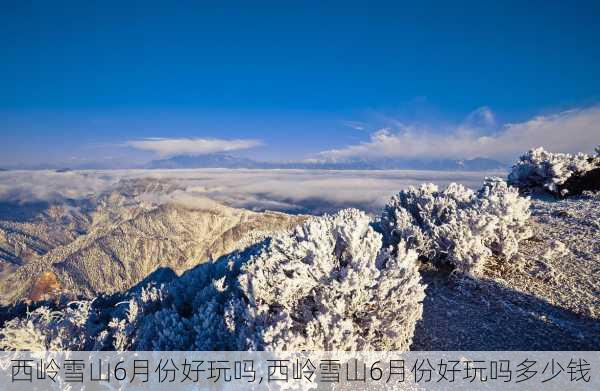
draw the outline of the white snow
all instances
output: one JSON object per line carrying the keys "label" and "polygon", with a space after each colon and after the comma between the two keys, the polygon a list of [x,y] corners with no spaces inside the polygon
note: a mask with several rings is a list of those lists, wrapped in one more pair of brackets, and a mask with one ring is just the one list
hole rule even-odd
{"label": "white snow", "polygon": [[487,259],[494,254],[508,260],[517,252],[519,241],[530,236],[530,232],[527,226],[530,202],[528,198],[520,197],[516,188],[509,187],[501,178],[487,178],[482,188],[477,193],[454,182],[441,192],[435,184],[425,184],[418,188],[411,187],[393,197],[385,208],[381,218],[380,227],[388,243],[396,243],[400,240],[404,240],[424,258],[431,261],[451,264],[464,273],[478,274]]}
{"label": "white snow", "polygon": [[522,189],[527,190],[543,189],[551,193],[563,195],[567,195],[568,190],[559,188],[570,178],[575,175],[581,175],[595,168],[600,167],[600,156],[593,156],[582,153],[573,154],[563,153],[555,153],[549,152],[540,147],[529,151],[520,157],[519,161],[513,166],[508,178],[509,183]]}
{"label": "white snow", "polygon": [[425,286],[421,284],[414,251],[406,250],[403,242],[399,242],[393,252],[383,247],[381,235],[373,230],[370,219],[365,213],[354,209],[346,209],[332,216],[314,217],[290,233],[277,235],[241,253],[236,253],[223,260],[201,265],[165,286],[150,285],[114,304],[83,301],[73,308],[69,307],[53,312],[47,307],[40,307],[24,318],[16,318],[6,323],[0,331],[0,349],[36,349],[83,350],[88,349],[149,350],[409,350],[416,324],[421,317]]}

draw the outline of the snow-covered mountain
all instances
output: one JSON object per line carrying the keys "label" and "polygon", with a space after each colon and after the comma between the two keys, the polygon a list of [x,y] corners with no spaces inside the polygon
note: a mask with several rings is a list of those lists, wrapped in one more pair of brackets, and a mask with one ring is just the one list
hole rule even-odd
{"label": "snow-covered mountain", "polygon": [[126,290],[144,279],[158,268],[169,268],[177,272],[186,270],[196,265],[219,257],[278,230],[286,229],[303,220],[302,216],[292,216],[275,212],[257,212],[227,207],[208,200],[164,201],[159,197],[168,197],[175,189],[165,184],[142,180],[124,183],[116,190],[82,200],[48,203],[0,204],[0,267],[0,297],[3,304],[26,298],[38,300],[56,293],[45,288],[59,287],[60,292],[75,295],[94,295],[104,292],[116,292]]}
{"label": "snow-covered mountain", "polygon": [[207,154],[209,155],[191,156],[182,155],[150,162],[145,168],[156,169],[214,168],[237,168],[260,169],[318,169],[341,170],[385,170],[400,169],[423,170],[454,170],[477,171],[501,169],[505,169],[507,165],[493,159],[479,158],[459,160],[447,159],[413,159],[391,158],[371,159],[355,158],[335,161],[331,160],[312,160],[292,162],[266,162],[224,154]]}
{"label": "snow-covered mountain", "polygon": [[213,153],[202,155],[179,155],[161,159],[153,160],[147,163],[129,163],[117,160],[105,161],[71,162],[38,164],[25,166],[21,165],[15,165],[4,168],[15,170],[55,170],[59,171],[80,170],[145,169],[198,169],[202,168],[259,169],[292,169],[361,170],[424,170],[467,171],[504,170],[508,168],[508,164],[492,159],[480,157],[469,159],[435,159],[397,158],[350,158],[341,160],[319,159],[310,159],[294,161],[263,161],[221,153]]}
{"label": "snow-covered mountain", "polygon": [[[454,182],[443,189],[431,183],[398,191],[377,217],[352,208],[321,216],[293,216],[277,213],[260,213],[226,207],[206,199],[179,198],[179,184],[160,177],[123,180],[113,190],[78,200],[63,199],[52,204],[38,203],[2,207],[0,246],[5,268],[0,275],[1,298],[7,302],[25,298],[37,302],[0,308],[0,349],[73,350],[387,350],[596,350],[600,348],[600,309],[597,301],[600,221],[600,194],[596,190],[597,157],[547,153],[534,149],[514,165],[512,178],[519,190],[498,177],[488,178],[477,192]],[[578,178],[576,188],[568,187],[570,178]],[[567,187],[560,193],[548,183]]]}
{"label": "snow-covered mountain", "polygon": [[[168,268],[158,270],[126,291],[61,303],[40,303],[4,308],[0,313],[0,349],[108,350],[288,350],[372,350],[529,350],[569,349],[596,350],[600,347],[597,296],[598,277],[593,270],[598,261],[599,195],[587,195],[560,201],[534,200],[530,219],[524,209],[530,202],[495,179],[476,193],[455,184],[440,192],[431,184],[397,194],[378,221],[355,209],[345,209],[331,216],[312,217],[292,230],[281,230],[264,239],[244,241],[233,251],[216,260],[199,264],[179,276]],[[135,264],[119,252],[140,242],[147,249],[169,230],[141,229],[146,224],[136,223],[122,227],[119,223],[108,237],[122,237],[124,244],[97,247],[74,259],[73,268],[92,283],[97,276],[78,262],[100,255],[98,263],[120,279],[124,261],[134,268]],[[32,290],[43,294],[63,288],[64,275],[45,271],[39,274]],[[101,252],[115,248],[115,262],[107,264]],[[522,228],[531,229],[533,236],[512,237]],[[500,247],[502,238],[514,237],[509,249]],[[162,217],[157,221],[141,219],[154,226],[170,219]],[[462,261],[478,258],[475,269]],[[144,261],[145,250],[130,254]],[[102,242],[102,235],[91,240]]]}
{"label": "snow-covered mountain", "polygon": [[145,168],[154,169],[175,169],[198,168],[263,168],[264,163],[257,162],[251,159],[237,157],[225,154],[207,154],[209,155],[192,156],[182,155],[160,160],[155,160],[149,163]]}

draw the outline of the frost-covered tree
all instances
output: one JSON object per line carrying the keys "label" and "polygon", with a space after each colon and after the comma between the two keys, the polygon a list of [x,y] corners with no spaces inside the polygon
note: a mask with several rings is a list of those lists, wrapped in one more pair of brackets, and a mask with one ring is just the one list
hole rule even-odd
{"label": "frost-covered tree", "polygon": [[41,307],[24,317],[9,320],[0,331],[0,345],[3,349],[120,350],[244,350],[248,349],[327,350],[408,350],[417,320],[421,317],[424,291],[417,268],[415,251],[406,250],[403,242],[398,242],[393,251],[382,247],[382,236],[372,229],[367,215],[357,210],[344,210],[335,215],[314,218],[287,234],[281,234],[219,260],[200,265],[164,286],[150,285],[124,294],[100,298],[57,310]]}
{"label": "frost-covered tree", "polygon": [[424,291],[416,265],[416,253],[406,250],[403,243],[399,243],[394,253],[382,247],[382,238],[370,225],[370,218],[364,213],[355,209],[346,209],[334,215],[314,219],[296,228],[292,233],[275,236],[264,250],[244,267],[239,279],[242,291],[249,302],[247,307],[252,347],[270,350],[409,350],[416,322],[421,316]]}
{"label": "frost-covered tree", "polygon": [[455,268],[465,273],[476,274],[480,272],[487,258],[494,254],[508,260],[517,252],[519,241],[532,235],[526,223],[530,215],[529,209],[530,199],[519,196],[517,189],[510,187],[501,178],[486,178],[483,186],[479,191],[475,192],[459,184],[452,183],[441,192],[435,184],[425,184],[418,188],[411,187],[395,195],[385,207],[379,225],[387,244],[393,245],[405,240],[409,248],[416,250],[422,258],[435,262],[452,264]]}
{"label": "frost-covered tree", "polygon": [[25,350],[32,351],[55,350],[83,350],[90,330],[95,329],[90,323],[90,301],[85,301],[70,303],[60,311],[55,311],[45,306],[40,307],[26,314],[23,318],[15,318],[6,322],[4,326],[0,331],[0,350]]}
{"label": "frost-covered tree", "polygon": [[[560,153],[553,153],[546,151],[542,148],[532,149],[520,157],[518,162],[513,166],[508,178],[509,183],[526,191],[532,191],[543,190],[558,195],[565,196],[581,190],[585,190],[586,184],[579,184],[582,177],[586,181],[584,177],[593,170],[596,172],[600,169],[600,146],[596,150],[597,156],[588,155],[583,153],[574,154]],[[589,190],[593,189],[594,183],[589,183]],[[596,181],[600,182],[596,173]],[[600,183],[594,185],[600,188]]]}

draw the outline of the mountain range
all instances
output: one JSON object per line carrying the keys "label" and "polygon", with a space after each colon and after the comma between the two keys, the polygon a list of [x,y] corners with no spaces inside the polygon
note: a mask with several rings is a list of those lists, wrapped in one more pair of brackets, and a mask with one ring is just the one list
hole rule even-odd
{"label": "mountain range", "polygon": [[245,169],[258,169],[349,170],[417,170],[467,171],[506,170],[509,165],[493,159],[479,157],[471,159],[441,159],[391,158],[379,158],[375,159],[355,158],[340,160],[313,160],[281,162],[263,161],[221,153],[200,155],[178,155],[167,158],[154,160],[144,164],[127,164],[119,161],[101,162],[91,162],[72,164],[47,163],[29,166],[18,166],[4,167],[1,171],[8,169],[43,170],[47,169],[63,171],[76,170],[143,169],[191,169],[214,168]]}
{"label": "mountain range", "polygon": [[290,228],[304,220],[305,216],[294,216],[276,212],[257,212],[229,207],[200,198],[195,204],[178,202],[160,203],[150,201],[155,194],[169,195],[177,188],[152,180],[123,181],[116,189],[80,200],[65,200],[60,202],[14,203],[0,202],[0,304],[5,305],[21,299],[37,300],[53,298],[60,294],[75,297],[125,291],[160,269],[177,273],[249,245],[277,231]]}
{"label": "mountain range", "polygon": [[205,155],[191,156],[184,155],[153,161],[143,167],[150,169],[181,169],[204,168],[237,168],[260,169],[316,169],[339,170],[385,170],[402,169],[425,170],[459,170],[474,171],[500,169],[505,169],[507,165],[496,160],[485,158],[479,158],[459,160],[451,159],[408,159],[396,158],[362,159],[356,158],[336,161],[318,160],[291,162],[266,162],[224,154],[209,154]]}

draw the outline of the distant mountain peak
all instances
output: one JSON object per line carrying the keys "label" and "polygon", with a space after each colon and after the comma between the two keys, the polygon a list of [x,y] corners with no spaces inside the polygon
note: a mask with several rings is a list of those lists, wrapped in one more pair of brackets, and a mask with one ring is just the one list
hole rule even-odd
{"label": "distant mountain peak", "polygon": [[240,168],[263,169],[320,169],[343,170],[377,170],[400,169],[427,170],[461,170],[474,171],[496,169],[506,169],[506,165],[501,162],[492,159],[479,157],[471,159],[464,159],[458,160],[446,159],[387,158],[371,159],[357,157],[341,160],[325,160],[311,159],[295,162],[262,162],[247,158],[238,157],[220,153],[194,156],[182,155],[150,162],[146,167],[152,169],[177,169],[210,168]]}
{"label": "distant mountain peak", "polygon": [[179,155],[164,159],[151,161],[147,166],[147,168],[154,169],[166,169],[189,168],[251,168],[256,166],[258,162],[253,160],[220,153],[215,154],[197,155]]}

